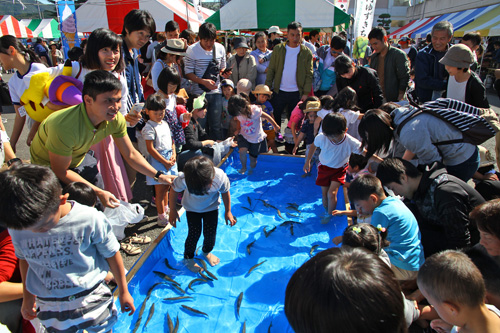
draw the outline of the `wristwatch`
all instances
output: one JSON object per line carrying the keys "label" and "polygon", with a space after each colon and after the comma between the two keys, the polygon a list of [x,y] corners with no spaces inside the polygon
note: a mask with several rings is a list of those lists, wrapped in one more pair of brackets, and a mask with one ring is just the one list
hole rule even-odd
{"label": "wristwatch", "polygon": [[158,171],[157,172],[153,178],[154,180],[158,182],[159,181],[159,177],[164,174],[162,170],[161,172],[160,170]]}
{"label": "wristwatch", "polygon": [[10,167],[15,163],[22,163],[22,160],[21,159],[16,157],[17,158],[14,158],[10,160],[7,162],[7,166]]}

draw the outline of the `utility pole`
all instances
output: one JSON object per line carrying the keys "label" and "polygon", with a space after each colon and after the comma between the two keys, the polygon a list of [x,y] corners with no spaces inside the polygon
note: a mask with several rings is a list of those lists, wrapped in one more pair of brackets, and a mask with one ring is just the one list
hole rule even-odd
{"label": "utility pole", "polygon": [[38,0],[36,0],[37,8],[38,8],[39,18],[41,19],[43,18],[42,15],[40,8],[40,5]]}

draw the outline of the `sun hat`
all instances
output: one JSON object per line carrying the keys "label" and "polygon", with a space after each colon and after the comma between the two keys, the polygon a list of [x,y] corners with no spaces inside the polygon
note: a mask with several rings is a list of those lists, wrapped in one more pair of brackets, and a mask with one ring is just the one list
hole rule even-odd
{"label": "sun hat", "polygon": [[249,47],[247,43],[247,41],[245,37],[237,37],[233,38],[233,43],[234,49],[241,48],[241,47],[246,48],[248,49]]}
{"label": "sun hat", "polygon": [[495,164],[495,160],[491,153],[488,149],[483,146],[479,145],[478,147],[480,155],[480,167],[491,166]]}
{"label": "sun hat", "polygon": [[247,79],[240,79],[237,84],[237,94],[244,93],[248,95],[251,91],[252,87],[252,82]]}
{"label": "sun hat", "polygon": [[234,90],[234,84],[232,80],[228,79],[225,79],[221,81],[221,87],[229,86],[233,88]]}
{"label": "sun hat", "polygon": [[251,92],[255,95],[260,94],[266,94],[270,96],[272,95],[272,92],[267,85],[263,84],[260,84],[256,86],[254,91]]}
{"label": "sun hat", "polygon": [[411,42],[411,39],[408,37],[403,37],[397,42],[400,43]]}
{"label": "sun hat", "polygon": [[279,26],[272,26],[268,29],[268,33],[270,34],[272,33],[276,33],[280,35],[282,35],[283,34],[280,29]]}
{"label": "sun hat", "polygon": [[469,47],[463,44],[458,44],[449,48],[447,52],[441,60],[439,60],[439,63],[453,67],[462,68],[469,68],[471,64],[475,62],[472,52]]}
{"label": "sun hat", "polygon": [[178,55],[181,56],[186,56],[185,50],[184,47],[184,42],[180,39],[167,39],[166,42],[165,46],[161,48],[161,52],[165,53]]}
{"label": "sun hat", "polygon": [[83,84],[81,81],[70,76],[60,75],[55,77],[50,86],[48,92],[48,96],[50,100],[53,104],[60,105],[77,105],[83,102],[82,96]]}
{"label": "sun hat", "polygon": [[321,110],[321,102],[319,101],[308,101],[306,105],[306,108],[304,109],[304,113],[312,112],[316,112]]}

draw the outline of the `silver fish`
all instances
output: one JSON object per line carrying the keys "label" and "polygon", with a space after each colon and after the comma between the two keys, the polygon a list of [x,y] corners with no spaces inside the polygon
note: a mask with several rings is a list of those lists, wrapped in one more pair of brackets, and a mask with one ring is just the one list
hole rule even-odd
{"label": "silver fish", "polygon": [[318,244],[314,245],[313,245],[310,250],[309,255],[312,256],[315,251],[319,246]]}
{"label": "silver fish", "polygon": [[267,261],[268,260],[265,260],[251,267],[247,273],[248,276],[254,269],[255,269]]}
{"label": "silver fish", "polygon": [[272,232],[276,230],[276,226],[275,226],[269,231],[265,230],[267,229],[267,225],[265,228],[264,226],[264,233],[266,238],[269,237],[269,236]]}
{"label": "silver fish", "polygon": [[194,283],[199,282],[207,283],[209,281],[202,278],[196,278],[194,279],[189,283],[188,288],[189,289],[193,291],[195,290],[191,288]]}
{"label": "silver fish", "polygon": [[189,299],[193,299],[193,297],[189,296],[178,296],[180,297],[175,297],[165,298],[162,300],[169,301],[175,301]]}
{"label": "silver fish", "polygon": [[170,276],[164,273],[157,271],[153,271],[153,273],[165,280],[175,285],[180,286],[180,285],[177,281],[173,280]]}
{"label": "silver fish", "polygon": [[205,313],[196,309],[183,305],[181,305],[183,308],[194,313],[206,316],[208,319],[208,314]]}
{"label": "silver fish", "polygon": [[174,331],[174,327],[173,322],[168,312],[167,313],[167,324],[169,329],[169,333],[172,333]]}
{"label": "silver fish", "polygon": [[176,321],[174,329],[172,333],[177,333],[177,332],[179,328],[179,319],[177,315],[176,320]]}
{"label": "silver fish", "polygon": [[248,195],[247,198],[250,208],[252,205],[252,201],[250,197]]}
{"label": "silver fish", "polygon": [[251,254],[251,250],[250,249],[256,241],[255,239],[254,241],[253,241],[247,245],[246,249],[249,256]]}
{"label": "silver fish", "polygon": [[147,327],[148,322],[150,321],[154,313],[155,309],[155,303],[153,303],[151,307],[146,321],[144,325],[144,327]]}
{"label": "silver fish", "polygon": [[240,308],[242,301],[244,293],[242,292],[241,292],[238,297],[237,299],[236,308],[237,317],[239,318],[240,315],[239,314]]}
{"label": "silver fish", "polygon": [[172,270],[180,271],[178,270],[180,269],[173,268],[169,263],[167,258],[165,258],[165,263],[167,267],[168,268]]}

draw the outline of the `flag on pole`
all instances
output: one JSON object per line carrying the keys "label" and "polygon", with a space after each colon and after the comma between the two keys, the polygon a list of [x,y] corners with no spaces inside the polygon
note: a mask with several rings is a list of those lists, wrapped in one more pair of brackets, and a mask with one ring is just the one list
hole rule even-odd
{"label": "flag on pole", "polygon": [[375,12],[376,0],[357,0],[356,4],[355,13],[355,19],[353,27],[353,32],[354,40],[361,36],[363,37],[367,37],[372,28],[373,21]]}

